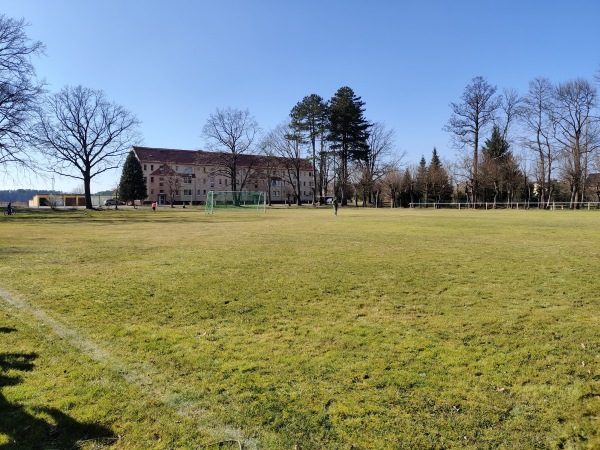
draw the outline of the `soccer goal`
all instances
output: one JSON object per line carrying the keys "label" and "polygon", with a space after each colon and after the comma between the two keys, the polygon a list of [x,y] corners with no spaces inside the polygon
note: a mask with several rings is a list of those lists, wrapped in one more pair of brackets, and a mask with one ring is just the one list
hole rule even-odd
{"label": "soccer goal", "polygon": [[226,208],[244,210],[253,210],[259,212],[266,212],[266,197],[265,192],[261,191],[209,191],[206,198],[205,211],[206,214],[212,214],[215,209],[222,209]]}

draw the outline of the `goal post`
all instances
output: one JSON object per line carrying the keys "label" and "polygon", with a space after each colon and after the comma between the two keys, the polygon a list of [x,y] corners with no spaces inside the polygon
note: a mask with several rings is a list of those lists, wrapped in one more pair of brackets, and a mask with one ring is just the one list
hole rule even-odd
{"label": "goal post", "polygon": [[213,214],[215,209],[253,210],[259,212],[266,212],[266,196],[264,191],[209,191],[206,198],[205,211],[206,214]]}

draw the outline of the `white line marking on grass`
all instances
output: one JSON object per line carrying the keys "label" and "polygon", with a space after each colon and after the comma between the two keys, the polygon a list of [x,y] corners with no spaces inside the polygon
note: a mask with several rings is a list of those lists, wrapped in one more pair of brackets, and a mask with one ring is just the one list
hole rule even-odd
{"label": "white line marking on grass", "polygon": [[[92,359],[109,367],[109,369],[117,373],[128,383],[136,387],[145,395],[153,399],[160,398],[162,403],[175,410],[178,415],[185,417],[192,415],[199,417],[209,414],[206,410],[196,407],[191,400],[183,407],[181,403],[181,393],[172,391],[167,387],[160,389],[160,383],[153,382],[152,375],[160,373],[158,369],[150,363],[145,362],[138,364],[145,374],[141,374],[135,369],[122,363],[119,359],[114,357],[106,350],[86,339],[78,332],[66,326],[58,320],[50,316],[44,311],[33,306],[4,290],[0,288],[0,299],[18,311],[33,317],[41,324],[49,328],[52,332],[82,353],[88,356]],[[221,426],[218,432],[225,435],[229,439],[238,439],[244,434],[240,431],[229,427]],[[258,443],[254,440],[243,439],[244,444],[249,448],[256,448]]]}

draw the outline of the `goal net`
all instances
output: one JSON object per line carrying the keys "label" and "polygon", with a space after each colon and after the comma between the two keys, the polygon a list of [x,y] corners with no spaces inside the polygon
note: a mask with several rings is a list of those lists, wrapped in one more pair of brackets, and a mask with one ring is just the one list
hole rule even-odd
{"label": "goal net", "polygon": [[212,214],[215,209],[222,209],[226,208],[244,210],[253,210],[259,212],[266,212],[266,197],[265,192],[261,191],[208,191],[206,199],[205,210],[206,214]]}

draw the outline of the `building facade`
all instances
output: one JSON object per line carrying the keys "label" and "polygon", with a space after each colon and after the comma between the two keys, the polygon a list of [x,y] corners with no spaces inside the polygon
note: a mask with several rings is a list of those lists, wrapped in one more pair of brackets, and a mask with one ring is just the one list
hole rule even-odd
{"label": "building facade", "polygon": [[[198,150],[186,150],[155,148],[133,146],[132,151],[141,163],[148,195],[144,202],[187,204],[203,204],[209,191],[230,191],[234,190],[251,192],[264,191],[271,203],[295,203],[298,189],[302,203],[312,202],[313,180],[312,166],[306,159],[296,163],[283,158],[254,155],[241,155],[233,162],[231,156],[225,153],[209,152]],[[232,177],[234,163],[236,172],[235,189]],[[299,190],[297,178],[296,173],[299,173]]]}

